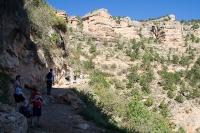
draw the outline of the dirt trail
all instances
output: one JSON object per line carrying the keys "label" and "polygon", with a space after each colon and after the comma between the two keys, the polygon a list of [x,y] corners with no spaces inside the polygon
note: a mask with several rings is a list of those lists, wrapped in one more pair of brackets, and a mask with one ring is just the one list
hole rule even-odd
{"label": "dirt trail", "polygon": [[[57,97],[58,94],[63,94],[68,92],[71,91],[70,88],[67,88],[66,84],[65,86],[53,88],[50,96],[45,94],[42,94],[44,100],[42,108],[41,124],[42,128],[38,128],[37,125],[34,129],[30,128],[31,123],[29,122],[32,120],[28,119],[29,130],[28,128],[27,133],[101,133],[106,131],[96,126],[93,122],[85,121],[82,116],[78,115],[78,112],[74,110],[75,109],[71,106],[64,104],[60,103],[60,102]],[[35,117],[35,125],[37,124],[37,120]],[[63,87],[65,87],[66,85],[66,88]]]}

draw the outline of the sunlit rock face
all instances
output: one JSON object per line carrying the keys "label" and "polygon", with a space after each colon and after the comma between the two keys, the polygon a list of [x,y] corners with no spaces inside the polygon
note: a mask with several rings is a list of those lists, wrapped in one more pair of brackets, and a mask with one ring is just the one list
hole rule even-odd
{"label": "sunlit rock face", "polygon": [[[174,15],[170,15],[157,19],[145,22],[140,22],[131,20],[129,17],[120,18],[116,17],[112,17],[106,9],[100,9],[89,13],[82,17],[83,25],[83,31],[91,33],[107,41],[114,41],[116,37],[117,38],[119,34],[124,37],[130,39],[134,38],[140,41],[141,37],[141,36],[147,38],[151,37],[153,38],[157,38],[160,42],[165,44],[170,47],[183,45],[184,41],[183,36],[183,26],[180,22],[175,20],[175,16]],[[197,29],[195,34],[199,35],[199,33]]]}

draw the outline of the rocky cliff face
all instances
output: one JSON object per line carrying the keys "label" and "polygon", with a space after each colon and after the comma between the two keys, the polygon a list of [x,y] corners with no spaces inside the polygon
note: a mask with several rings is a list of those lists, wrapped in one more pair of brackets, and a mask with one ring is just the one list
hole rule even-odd
{"label": "rocky cliff face", "polygon": [[0,45],[1,49],[0,64],[1,69],[5,70],[5,72],[9,74],[13,74],[12,76],[13,80],[17,74],[21,74],[24,78],[26,86],[31,87],[29,86],[37,85],[41,86],[40,85],[44,84],[42,79],[41,74],[44,74],[44,71],[48,71],[47,70],[44,65],[39,59],[36,45],[30,40],[30,29],[28,17],[22,6],[18,1],[6,0],[2,0],[0,3],[0,25],[1,23],[0,32]]}
{"label": "rocky cliff face", "polygon": [[128,39],[136,38],[138,40],[142,39],[140,38],[142,37],[147,38],[151,37],[158,40],[161,43],[166,44],[167,47],[178,47],[184,45],[184,36],[188,34],[194,34],[194,35],[199,37],[200,29],[193,30],[192,31],[191,26],[184,25],[179,22],[180,21],[175,20],[175,16],[174,15],[170,15],[158,19],[145,22],[140,22],[131,20],[129,17],[122,18],[112,17],[106,9],[100,9],[93,12],[91,12],[82,17],[83,31],[86,32],[90,33],[98,37],[100,41],[107,41],[111,42],[115,40],[120,35]]}
{"label": "rocky cliff face", "polygon": [[104,38],[108,41],[112,40],[113,35],[117,34],[121,34],[121,35],[130,39],[133,38],[137,38],[135,39],[140,40],[142,36],[146,38],[147,38],[151,37],[156,38],[161,42],[166,44],[183,43],[182,30],[182,26],[179,22],[175,20],[175,16],[174,15],[170,15],[166,17],[156,20],[147,22],[143,22],[133,21],[128,17],[122,18],[114,18],[110,15],[106,9],[100,9],[88,14],[83,17],[83,31],[90,32]]}
{"label": "rocky cliff face", "polygon": [[[117,38],[118,40],[120,36],[125,38],[130,39],[134,38],[138,40],[141,40],[141,38],[151,38],[149,37],[156,39],[167,47],[177,48],[177,47],[185,45],[184,41],[184,37],[188,34],[193,34],[198,37],[200,37],[200,28],[196,29],[192,29],[192,25],[185,25],[176,20],[174,15],[169,15],[158,19],[152,20],[150,20],[146,22],[142,22],[131,20],[131,18],[127,17],[124,18],[114,17],[110,15],[107,9],[100,9],[89,13],[82,17],[81,23],[76,16],[69,16],[66,22],[68,22],[69,26],[71,26],[75,28],[79,26],[80,22],[82,25],[83,31],[89,33],[99,39],[96,40],[103,41],[114,42]],[[62,16],[59,11],[56,11],[57,15],[62,17],[66,19],[67,14],[62,12]]]}

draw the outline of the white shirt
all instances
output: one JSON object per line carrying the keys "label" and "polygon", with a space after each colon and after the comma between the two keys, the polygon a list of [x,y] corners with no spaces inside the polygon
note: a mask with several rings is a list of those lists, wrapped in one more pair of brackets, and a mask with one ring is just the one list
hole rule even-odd
{"label": "white shirt", "polygon": [[15,90],[15,94],[19,94],[18,95],[22,94],[22,90],[15,82],[14,85],[13,85]]}

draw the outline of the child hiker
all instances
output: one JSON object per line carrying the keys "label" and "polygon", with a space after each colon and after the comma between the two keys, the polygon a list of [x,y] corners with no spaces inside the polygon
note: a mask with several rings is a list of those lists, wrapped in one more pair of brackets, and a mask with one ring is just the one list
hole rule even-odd
{"label": "child hiker", "polygon": [[30,100],[33,104],[32,116],[31,121],[31,128],[34,128],[34,117],[37,116],[38,120],[38,124],[37,122],[38,126],[37,124],[38,128],[42,127],[40,125],[41,107],[42,104],[43,100],[43,99],[41,95],[38,90],[39,89],[34,88],[34,93],[31,95]]}

